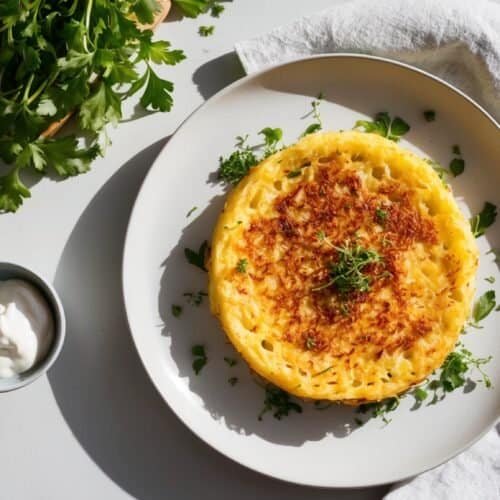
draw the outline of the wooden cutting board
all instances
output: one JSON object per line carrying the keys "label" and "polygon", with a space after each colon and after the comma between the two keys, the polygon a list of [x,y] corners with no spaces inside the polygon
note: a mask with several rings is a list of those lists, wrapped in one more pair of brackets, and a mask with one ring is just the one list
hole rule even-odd
{"label": "wooden cutting board", "polygon": [[[154,30],[167,16],[171,7],[171,0],[159,0],[159,4],[161,5],[161,9],[156,13],[155,19],[153,23],[149,25],[140,25],[144,29],[150,29]],[[61,119],[56,122],[52,123],[43,133],[42,131],[41,137],[48,138],[53,137],[66,123],[70,119],[74,112],[73,110]]]}

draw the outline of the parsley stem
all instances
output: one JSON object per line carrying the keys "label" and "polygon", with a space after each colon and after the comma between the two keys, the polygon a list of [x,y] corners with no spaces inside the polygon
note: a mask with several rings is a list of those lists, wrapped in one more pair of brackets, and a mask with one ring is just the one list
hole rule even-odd
{"label": "parsley stem", "polygon": [[28,82],[27,82],[23,96],[23,101],[27,101],[28,105],[29,103],[28,98],[35,75],[36,74],[32,73],[29,78]]}
{"label": "parsley stem", "polygon": [[[38,98],[40,94],[44,91],[46,87],[50,87],[56,79],[59,74],[59,70],[56,70],[50,77],[49,79],[44,81],[38,88],[26,101],[28,106],[29,105]],[[29,82],[26,90],[29,92],[31,85],[32,80],[31,77],[35,76],[32,74]],[[25,93],[24,100],[27,96],[25,91]]]}
{"label": "parsley stem", "polygon": [[83,38],[83,42],[84,50],[88,53],[90,53],[87,42],[90,38],[90,20],[93,3],[93,0],[88,0],[85,13],[85,24],[86,32]]}

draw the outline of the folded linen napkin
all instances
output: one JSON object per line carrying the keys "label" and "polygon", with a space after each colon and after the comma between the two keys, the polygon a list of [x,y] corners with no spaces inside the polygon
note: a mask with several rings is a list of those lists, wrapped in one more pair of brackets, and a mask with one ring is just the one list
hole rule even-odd
{"label": "folded linen napkin", "polygon": [[236,44],[236,51],[247,73],[251,73],[271,65],[313,54],[340,52],[365,53],[393,58],[424,69],[450,82],[472,97],[500,121],[500,3],[490,0],[353,0],[336,5],[322,12],[300,19],[289,25],[275,29],[269,33]]}
{"label": "folded linen napkin", "polygon": [[[287,26],[275,29],[269,33],[236,44],[236,51],[248,74],[272,65],[313,54],[340,52],[367,53],[396,59],[424,69],[450,82],[472,97],[500,121],[500,3],[489,0],[354,0],[336,5],[322,12],[301,19]],[[500,425],[469,450],[439,467],[394,487],[384,500],[489,500],[500,499]]]}

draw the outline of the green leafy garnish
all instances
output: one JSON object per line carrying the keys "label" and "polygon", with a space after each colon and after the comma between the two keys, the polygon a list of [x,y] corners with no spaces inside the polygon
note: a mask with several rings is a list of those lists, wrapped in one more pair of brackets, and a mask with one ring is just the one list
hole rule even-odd
{"label": "green leafy garnish", "polygon": [[428,397],[428,393],[425,389],[421,387],[416,387],[412,393],[417,403],[421,403]]}
{"label": "green leafy garnish", "polygon": [[489,202],[485,202],[482,211],[478,214],[470,219],[471,230],[473,234],[476,238],[480,236],[485,234],[486,229],[494,223],[497,215],[497,207],[493,204]]}
{"label": "green leafy garnish", "polygon": [[365,248],[358,244],[352,244],[348,241],[343,247],[335,247],[338,253],[338,258],[336,263],[330,265],[329,274],[329,280],[324,284],[312,290],[317,291],[333,286],[344,298],[353,292],[365,292],[369,291],[371,281],[371,277],[363,272],[366,267],[373,264],[382,263],[383,259],[377,251]]}
{"label": "green leafy garnish", "polygon": [[246,137],[238,136],[236,145],[237,149],[227,158],[220,157],[219,161],[218,178],[227,184],[237,184],[242,178],[246,176],[249,171],[253,166],[257,165],[259,161],[251,148],[246,145],[247,135]]}
{"label": "green leafy garnish", "polygon": [[245,273],[247,269],[248,264],[248,260],[245,258],[239,260],[236,266],[236,270],[240,273]]}
{"label": "green leafy garnish", "polygon": [[186,215],[186,218],[189,218],[194,212],[195,211],[199,208],[195,206],[191,208]]}
{"label": "green leafy garnish", "polygon": [[286,177],[289,178],[295,178],[301,175],[302,171],[299,169],[295,170],[293,170],[287,173]]}
{"label": "green leafy garnish", "polygon": [[195,18],[204,13],[206,13],[212,4],[212,0],[173,0],[174,4],[178,5],[182,11],[185,16]]}
{"label": "green leafy garnish", "polygon": [[486,277],[485,280],[486,281],[492,284],[495,283],[495,277],[493,276],[488,276],[490,277]]}
{"label": "green leafy garnish", "polygon": [[223,357],[224,361],[231,367],[235,366],[237,364],[237,360],[233,358],[227,357]]}
{"label": "green leafy garnish", "polygon": [[495,307],[496,303],[495,290],[489,290],[482,295],[476,302],[473,308],[473,315],[474,323],[476,324],[483,319],[486,318]]}
{"label": "green leafy garnish", "polygon": [[174,304],[172,304],[171,309],[172,315],[177,318],[180,317],[181,314],[183,309],[182,306]]}
{"label": "green leafy garnish", "polygon": [[376,217],[377,221],[383,225],[386,221],[388,216],[388,214],[387,210],[381,208],[377,208],[375,212]]}
{"label": "green leafy garnish", "polygon": [[192,365],[192,367],[196,375],[198,375],[202,369],[206,364],[208,360],[205,351],[205,347],[202,345],[196,345],[192,347],[191,352],[194,358]]}
{"label": "green leafy garnish", "polygon": [[445,392],[451,392],[456,389],[465,385],[467,380],[466,375],[472,368],[476,368],[482,376],[482,380],[487,388],[491,388],[491,381],[481,367],[489,362],[492,358],[490,355],[488,358],[475,358],[469,350],[462,347],[459,349],[449,354],[441,368],[441,373],[438,380],[430,383],[430,388],[436,392],[440,389]]}
{"label": "green leafy garnish", "polygon": [[198,252],[192,250],[188,248],[184,249],[185,256],[189,263],[197,267],[206,272],[207,272],[205,265],[205,259],[208,247],[208,242],[205,240],[200,246]]}
{"label": "green leafy garnish", "polygon": [[281,141],[283,134],[282,128],[276,128],[266,127],[259,132],[260,135],[263,135],[265,148],[264,153],[264,158],[265,158],[273,154],[277,151],[279,141]]}
{"label": "green leafy garnish", "polygon": [[389,139],[395,142],[398,142],[402,136],[406,134],[410,129],[410,127],[402,118],[398,117],[391,119],[387,112],[378,112],[373,121],[358,120],[355,124],[355,128],[360,128],[364,129],[364,132],[376,134]]}
{"label": "green leafy garnish", "polygon": [[461,158],[453,158],[450,163],[449,168],[451,172],[455,177],[459,175],[464,171],[465,167],[465,163],[463,159]]}
{"label": "green leafy garnish", "polygon": [[309,134],[314,133],[322,129],[322,120],[320,112],[319,107],[323,98],[323,94],[321,92],[314,101],[311,102],[311,111],[303,118],[307,117],[312,116],[315,121],[307,127],[301,135],[303,137]]}
{"label": "green leafy garnish", "polygon": [[207,37],[212,35],[214,32],[215,28],[216,27],[212,25],[210,26],[200,26],[198,30],[198,34],[203,37]]}
{"label": "green leafy garnish", "polygon": [[384,423],[387,424],[392,420],[387,418],[387,414],[396,410],[400,403],[400,398],[396,396],[378,402],[363,404],[358,407],[358,412],[364,414],[370,412],[372,418],[376,418],[381,417]]}
{"label": "green leafy garnish", "polygon": [[[15,212],[30,195],[29,188],[21,181],[22,172],[29,168],[45,176],[51,172],[62,178],[77,175],[89,170],[91,163],[100,152],[99,139],[107,124],[118,122],[122,116],[122,103],[126,98],[142,89],[141,105],[148,109],[167,111],[172,107],[173,84],[159,77],[153,69],[152,64],[174,65],[186,58],[181,50],[172,50],[167,41],[152,41],[153,31],[139,29],[136,23],[152,23],[159,8],[157,0],[122,0],[118,2],[95,0],[63,2],[41,0],[25,1],[5,0],[0,6],[0,158],[12,167],[0,179],[0,212]],[[76,113],[76,126],[86,134],[86,142],[79,143],[74,135],[55,139],[44,138],[43,133],[52,124],[61,120],[72,112]]]}
{"label": "green leafy garnish", "polygon": [[305,340],[305,346],[307,350],[312,350],[316,348],[317,344],[317,343],[314,337],[307,336]]}
{"label": "green leafy garnish", "polygon": [[203,291],[199,291],[195,293],[193,292],[186,292],[182,295],[188,298],[187,299],[188,303],[192,305],[197,307],[201,305],[203,301],[203,297],[207,296],[209,295],[205,292]]}
{"label": "green leafy garnish", "polygon": [[233,386],[238,382],[238,377],[234,376],[228,379],[228,383]]}
{"label": "green leafy garnish", "polygon": [[292,410],[298,413],[302,413],[302,407],[298,404],[291,400],[291,395],[272,384],[268,383],[265,387],[265,395],[264,406],[257,419],[261,420],[264,414],[271,411],[274,417],[279,420],[283,417],[289,415]]}
{"label": "green leafy garnish", "polygon": [[225,7],[219,2],[214,2],[211,8],[210,12],[212,17],[219,18],[221,14],[225,9]]}
{"label": "green leafy garnish", "polygon": [[429,158],[425,159],[425,160],[434,170],[445,185],[446,185],[446,179],[450,172],[440,164],[437,162]]}
{"label": "green leafy garnish", "polygon": [[436,112],[433,110],[427,110],[423,112],[424,117],[427,122],[430,122],[435,121],[436,117]]}

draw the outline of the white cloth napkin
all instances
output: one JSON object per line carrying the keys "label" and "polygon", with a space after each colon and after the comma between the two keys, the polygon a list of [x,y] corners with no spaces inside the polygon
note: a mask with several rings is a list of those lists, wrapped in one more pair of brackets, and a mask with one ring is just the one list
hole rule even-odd
{"label": "white cloth napkin", "polygon": [[374,54],[399,60],[424,69],[450,82],[472,97],[500,121],[500,4],[490,0],[353,0],[336,5],[322,12],[300,19],[289,25],[275,29],[269,33],[236,44],[236,50],[247,73],[251,73],[274,64],[313,54],[337,52],[350,52]]}
{"label": "white cloth napkin", "polygon": [[[269,33],[236,44],[236,51],[248,74],[272,65],[312,54],[339,52],[369,53],[403,61],[426,70],[450,82],[471,96],[500,121],[500,4],[489,0],[354,0],[336,5],[322,12],[298,20],[290,25],[275,29]],[[467,451],[439,467],[398,485],[386,496],[386,500],[500,500],[500,426]]]}

